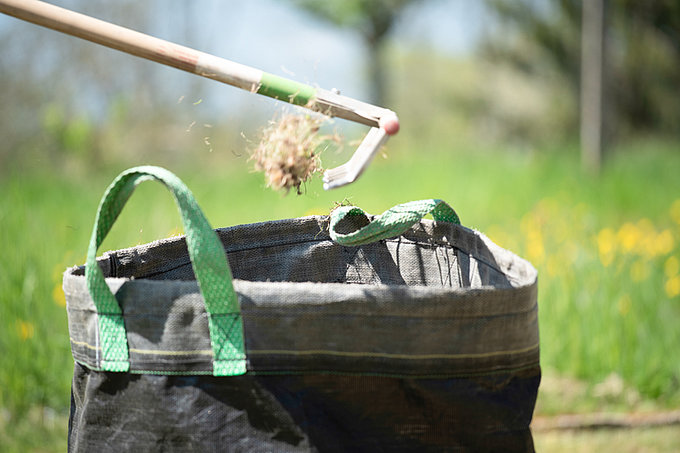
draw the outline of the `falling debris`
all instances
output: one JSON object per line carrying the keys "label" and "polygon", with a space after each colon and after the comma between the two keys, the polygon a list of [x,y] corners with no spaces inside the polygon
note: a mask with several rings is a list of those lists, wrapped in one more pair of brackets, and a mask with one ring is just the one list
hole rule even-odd
{"label": "falling debris", "polygon": [[291,77],[295,77],[295,73],[292,71],[288,70],[285,66],[281,65],[281,69],[283,73]]}
{"label": "falling debris", "polygon": [[319,156],[324,144],[331,142],[340,143],[340,138],[336,135],[319,135],[320,126],[327,119],[319,116],[286,114],[271,123],[263,132],[262,140],[252,153],[252,158],[255,162],[255,170],[264,172],[267,187],[288,192],[291,188],[295,188],[297,193],[301,194],[301,185],[308,180],[311,175],[322,170]]}

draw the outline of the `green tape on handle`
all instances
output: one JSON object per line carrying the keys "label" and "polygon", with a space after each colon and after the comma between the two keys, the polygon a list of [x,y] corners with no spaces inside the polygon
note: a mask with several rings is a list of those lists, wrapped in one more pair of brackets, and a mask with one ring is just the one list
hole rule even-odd
{"label": "green tape on handle", "polygon": [[330,219],[330,236],[332,240],[339,244],[347,246],[355,246],[370,243],[389,238],[398,236],[402,234],[428,214],[431,214],[436,221],[448,222],[460,225],[460,219],[454,210],[444,201],[437,199],[428,199],[400,204],[386,211],[366,225],[350,233],[337,233],[338,223],[349,216],[366,216],[365,212],[358,207],[350,206],[342,206],[332,211]]}
{"label": "green tape on handle", "polygon": [[89,246],[85,273],[88,289],[98,312],[100,341],[102,349],[101,368],[105,371],[129,371],[129,353],[122,310],[107,284],[96,259],[97,250],[108,233],[137,185],[146,180],[156,180],[164,184],[172,193],[179,208],[186,235],[187,246],[192,265],[209,317],[209,327],[214,359],[213,375],[218,376],[240,375],[246,373],[246,362],[242,323],[237,296],[232,285],[232,276],[222,244],[205,217],[191,192],[177,176],[165,169],[151,166],[143,166],[130,169],[120,174],[107,189],[99,206]]}
{"label": "green tape on handle", "polygon": [[268,73],[263,73],[257,93],[288,102],[297,105],[305,106],[316,96],[316,89],[308,85],[304,84]]}

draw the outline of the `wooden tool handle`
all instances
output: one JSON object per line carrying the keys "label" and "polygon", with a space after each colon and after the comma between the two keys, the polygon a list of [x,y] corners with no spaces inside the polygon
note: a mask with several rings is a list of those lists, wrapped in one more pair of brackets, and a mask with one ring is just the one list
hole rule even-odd
{"label": "wooden tool handle", "polygon": [[[35,0],[0,0],[0,11],[11,16],[130,54],[199,75],[217,80],[252,91],[257,91],[262,75],[262,71],[232,62],[195,50],[97,19],[43,2]],[[216,59],[219,63],[220,71],[211,70],[211,66],[215,66]]]}

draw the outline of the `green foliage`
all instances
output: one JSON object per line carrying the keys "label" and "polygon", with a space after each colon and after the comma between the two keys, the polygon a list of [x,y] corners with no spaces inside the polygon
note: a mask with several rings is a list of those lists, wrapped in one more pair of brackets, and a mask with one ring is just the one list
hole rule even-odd
{"label": "green foliage", "polygon": [[95,143],[95,126],[85,117],[81,115],[76,117],[68,117],[58,104],[50,104],[44,108],[42,125],[44,133],[43,138],[49,145],[55,149],[82,159],[90,157]]}
{"label": "green foliage", "polygon": [[339,26],[352,28],[358,30],[368,41],[378,41],[389,32],[400,12],[408,5],[420,0],[338,0],[334,1],[314,0],[293,0],[295,4],[308,11],[319,18]]}
{"label": "green foliage", "polygon": [[[620,135],[655,132],[677,135],[680,131],[680,104],[675,101],[676,88],[680,83],[680,8],[675,0],[658,0],[643,2],[624,0],[612,0],[608,2],[607,17],[608,27],[607,82],[608,106],[613,132]],[[580,73],[581,19],[581,0],[563,0],[540,4],[530,0],[487,0],[502,25],[489,38],[484,47],[485,54],[493,60],[509,63],[537,80],[551,78],[555,84],[568,87],[574,99],[578,99]],[[564,125],[569,134],[577,132],[577,105],[574,101],[571,120]]]}

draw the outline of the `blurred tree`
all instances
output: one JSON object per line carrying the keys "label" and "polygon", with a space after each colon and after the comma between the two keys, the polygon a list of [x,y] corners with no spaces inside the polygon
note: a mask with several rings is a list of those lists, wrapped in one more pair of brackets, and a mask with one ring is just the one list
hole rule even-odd
{"label": "blurred tree", "polygon": [[390,31],[405,8],[409,5],[422,0],[293,0],[295,4],[319,18],[337,26],[350,28],[356,30],[365,42],[368,53],[367,60],[371,100],[378,105],[385,105],[386,68],[385,57],[385,43]]}
{"label": "blurred tree", "polygon": [[[180,139],[190,140],[189,134],[177,132],[178,119],[173,119],[179,94],[193,100],[201,98],[200,87],[195,77],[85,41],[0,14],[0,79],[4,88],[0,92],[0,104],[6,107],[0,110],[0,166],[34,151],[37,156],[48,156],[58,162],[69,157],[95,164],[105,159],[139,155],[157,150],[181,152]],[[60,6],[153,35],[160,26],[167,26],[170,39],[190,41],[195,38],[191,22],[193,9],[178,0],[174,2],[178,8],[167,8],[167,1],[139,2],[131,0],[112,2],[105,0],[63,0]],[[192,117],[186,124],[198,118]]]}
{"label": "blurred tree", "polygon": [[[676,0],[649,0],[644,2],[629,0],[609,0],[607,14],[608,27],[607,86],[611,109],[612,133],[619,135],[623,133],[680,133],[680,105],[677,101],[677,88],[680,84],[680,3]],[[580,33],[582,0],[554,0],[550,1],[522,0],[486,0],[501,23],[501,31],[491,35],[484,46],[485,54],[496,61],[508,62],[526,73],[544,76],[548,72],[569,88],[577,100],[580,84]],[[578,122],[574,120],[569,123],[573,133]],[[576,108],[571,115],[579,114]]]}

